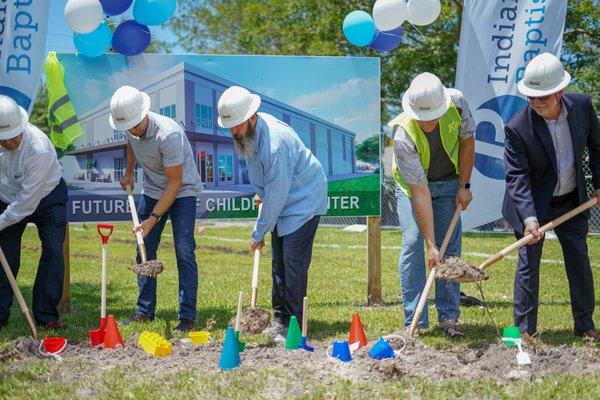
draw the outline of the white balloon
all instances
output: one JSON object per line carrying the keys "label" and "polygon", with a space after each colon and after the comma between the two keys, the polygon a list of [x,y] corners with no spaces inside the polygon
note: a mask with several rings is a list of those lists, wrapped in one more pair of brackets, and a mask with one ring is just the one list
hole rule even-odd
{"label": "white balloon", "polygon": [[431,24],[438,18],[441,8],[440,0],[409,0],[407,5],[408,13],[407,20],[412,24],[420,26]]}
{"label": "white balloon", "polygon": [[102,5],[99,0],[68,0],[65,6],[64,13],[67,23],[71,29],[80,34],[85,34],[94,31],[100,24],[103,18],[103,10]]}
{"label": "white balloon", "polygon": [[373,19],[378,30],[383,31],[389,31],[398,28],[407,18],[408,11],[407,10],[407,4],[405,0],[377,0],[373,7]]}

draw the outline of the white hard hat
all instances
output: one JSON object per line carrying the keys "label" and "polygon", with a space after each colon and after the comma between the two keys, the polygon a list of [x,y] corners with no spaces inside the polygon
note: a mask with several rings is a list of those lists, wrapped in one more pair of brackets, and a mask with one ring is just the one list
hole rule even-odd
{"label": "white hard hat", "polygon": [[223,128],[229,128],[234,127],[246,121],[256,113],[261,104],[261,100],[259,96],[251,93],[246,89],[238,86],[232,86],[226,90],[219,99],[218,104],[218,125]]}
{"label": "white hard hat", "polygon": [[403,110],[413,118],[420,121],[430,121],[440,117],[449,109],[451,102],[451,98],[449,92],[443,85],[439,78],[433,74],[426,72],[416,76],[412,81],[409,88],[404,94],[402,100],[402,104]]}
{"label": "white hard hat", "polygon": [[136,89],[130,86],[123,86],[116,90],[111,99],[110,104],[110,108],[109,123],[114,130],[125,131],[134,127],[140,123],[148,113],[150,106],[150,98],[147,94]]}
{"label": "white hard hat", "polygon": [[527,66],[524,73],[523,78],[518,85],[518,91],[526,96],[533,97],[539,97],[549,95],[558,92],[563,89],[569,84],[571,77],[569,73],[565,71],[559,59],[551,53],[544,53],[533,58]]}
{"label": "white hard hat", "polygon": [[21,107],[10,97],[4,95],[0,95],[0,140],[9,140],[21,134],[26,128],[28,121],[28,113]]}

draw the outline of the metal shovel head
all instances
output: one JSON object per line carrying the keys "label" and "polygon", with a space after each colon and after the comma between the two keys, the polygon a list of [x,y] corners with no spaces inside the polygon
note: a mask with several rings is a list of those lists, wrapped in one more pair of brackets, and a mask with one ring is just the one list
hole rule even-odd
{"label": "metal shovel head", "polygon": [[106,331],[106,318],[104,317],[105,318],[100,318],[100,323],[98,328],[94,330],[89,330],[89,335],[91,346],[94,347],[98,346],[102,344],[103,344]]}

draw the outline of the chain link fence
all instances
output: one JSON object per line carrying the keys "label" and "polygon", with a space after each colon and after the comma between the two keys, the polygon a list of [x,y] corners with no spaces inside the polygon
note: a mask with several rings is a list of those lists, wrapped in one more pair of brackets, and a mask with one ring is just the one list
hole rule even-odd
{"label": "chain link fence", "polygon": [[[398,228],[398,217],[396,209],[396,201],[394,192],[395,184],[389,177],[383,177],[381,188],[381,215],[382,219],[381,223],[382,227],[393,228]],[[320,220],[322,224],[339,225],[366,224],[366,217],[324,217]],[[470,231],[512,232],[512,229],[505,220],[503,218],[473,229]],[[590,232],[596,233],[600,233],[600,207],[593,207],[590,211]],[[593,189],[591,178],[591,171],[588,164],[588,156],[584,157],[583,169],[586,179],[586,185],[590,196]]]}

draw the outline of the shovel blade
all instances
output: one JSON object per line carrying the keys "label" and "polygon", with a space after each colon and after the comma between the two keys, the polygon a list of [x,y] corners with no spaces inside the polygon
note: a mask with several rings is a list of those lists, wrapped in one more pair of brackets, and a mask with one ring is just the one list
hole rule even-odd
{"label": "shovel blade", "polygon": [[307,337],[302,335],[301,342],[298,347],[298,349],[300,349],[305,350],[310,352],[314,352],[315,348],[309,345],[308,346]]}
{"label": "shovel blade", "polygon": [[99,324],[99,328],[98,328],[94,330],[89,330],[89,335],[91,346],[94,347],[101,345],[104,341],[105,334],[106,330],[106,318],[101,318]]}
{"label": "shovel blade", "polygon": [[531,360],[529,354],[526,352],[519,352],[517,355],[517,361],[518,365],[527,365],[531,364]]}

